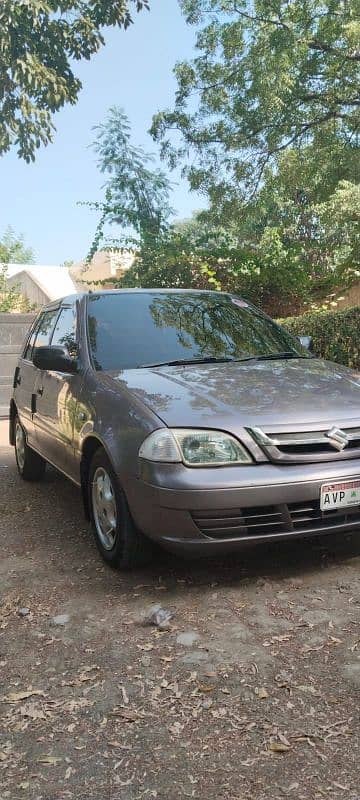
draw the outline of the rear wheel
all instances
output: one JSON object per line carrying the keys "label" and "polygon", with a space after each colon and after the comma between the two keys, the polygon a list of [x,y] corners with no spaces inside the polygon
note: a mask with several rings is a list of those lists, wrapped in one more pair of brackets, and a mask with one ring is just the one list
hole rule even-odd
{"label": "rear wheel", "polygon": [[151,557],[151,543],[136,527],[131,517],[125,496],[121,489],[109,459],[103,449],[99,449],[94,455],[90,465],[88,487],[88,495],[90,514],[96,544],[104,560],[113,567],[126,570],[147,563]]}
{"label": "rear wheel", "polygon": [[18,471],[23,479],[29,481],[39,481],[43,476],[45,471],[46,463],[42,457],[29,447],[26,440],[26,435],[18,417],[15,417],[15,452]]}

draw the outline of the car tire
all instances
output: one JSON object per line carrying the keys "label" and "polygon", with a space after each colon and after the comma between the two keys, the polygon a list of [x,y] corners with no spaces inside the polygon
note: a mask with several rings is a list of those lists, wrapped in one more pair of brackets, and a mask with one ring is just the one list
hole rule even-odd
{"label": "car tire", "polygon": [[151,560],[152,549],[150,540],[141,533],[135,525],[130,513],[125,495],[120,486],[110,461],[102,447],[95,452],[90,465],[88,481],[88,499],[91,522],[96,544],[104,560],[112,567],[123,570],[127,570],[144,565]]}
{"label": "car tire", "polygon": [[32,449],[28,444],[26,438],[26,434],[22,425],[18,417],[16,417],[14,422],[15,444],[15,454],[18,471],[21,477],[27,481],[33,482],[41,480],[44,474],[46,465],[45,460]]}

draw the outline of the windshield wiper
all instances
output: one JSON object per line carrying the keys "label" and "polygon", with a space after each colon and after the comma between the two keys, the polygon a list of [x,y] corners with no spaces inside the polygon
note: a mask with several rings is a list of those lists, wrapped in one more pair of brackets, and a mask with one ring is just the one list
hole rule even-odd
{"label": "windshield wiper", "polygon": [[168,361],[142,364],[137,368],[152,368],[164,366],[176,366],[196,364],[227,363],[238,363],[252,361],[287,359],[312,358],[313,356],[309,356],[299,355],[289,351],[290,352],[284,352],[269,354],[248,356],[241,358],[225,357],[216,357],[210,356],[201,358],[187,359],[179,359]]}
{"label": "windshield wiper", "polygon": [[284,352],[254,356],[253,359],[257,361],[267,360],[294,359],[305,359],[314,357],[309,355],[300,355],[290,351],[288,352]]}
{"label": "windshield wiper", "polygon": [[190,359],[179,359],[168,361],[153,363],[149,363],[140,365],[139,368],[148,368],[166,366],[170,366],[187,365],[196,364],[219,363],[223,363],[232,362],[236,360],[236,359],[229,357],[217,357],[209,356],[207,357]]}

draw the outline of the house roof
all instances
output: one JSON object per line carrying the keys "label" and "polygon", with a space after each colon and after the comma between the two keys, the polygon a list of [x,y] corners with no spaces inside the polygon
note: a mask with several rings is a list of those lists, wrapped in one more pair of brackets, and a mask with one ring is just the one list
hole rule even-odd
{"label": "house roof", "polygon": [[16,278],[20,279],[23,273],[29,276],[33,281],[44,293],[50,301],[76,292],[76,286],[69,273],[69,269],[65,267],[55,266],[45,266],[26,264],[7,264],[7,274],[8,278]]}

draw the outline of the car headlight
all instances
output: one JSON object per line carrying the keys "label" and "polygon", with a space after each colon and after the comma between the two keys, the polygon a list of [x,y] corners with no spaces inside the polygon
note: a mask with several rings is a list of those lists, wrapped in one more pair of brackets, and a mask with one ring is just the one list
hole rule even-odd
{"label": "car headlight", "polygon": [[139,457],[145,459],[156,462],[177,463],[182,462],[188,466],[217,466],[233,464],[247,464],[252,463],[252,459],[243,446],[231,435],[220,431],[187,429],[161,429],[154,432],[147,437],[141,446],[139,452]]}

